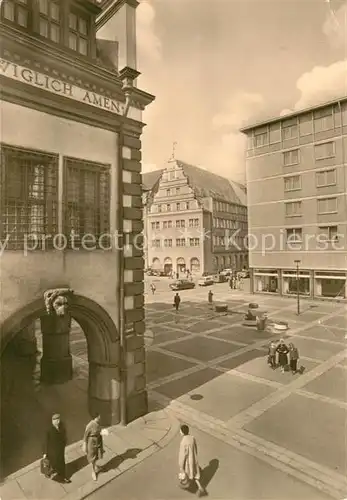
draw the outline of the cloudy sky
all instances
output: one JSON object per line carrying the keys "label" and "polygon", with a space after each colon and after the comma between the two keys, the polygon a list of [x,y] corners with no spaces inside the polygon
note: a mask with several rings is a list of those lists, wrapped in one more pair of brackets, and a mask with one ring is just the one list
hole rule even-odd
{"label": "cloudy sky", "polygon": [[244,181],[244,138],[238,131],[244,124],[347,94],[347,34],[346,30],[347,0],[247,0],[142,0],[137,10],[138,65],[142,75],[139,80],[139,87],[155,95],[157,100],[145,111],[144,120],[147,124],[143,136],[143,170],[148,171],[163,167],[171,155],[173,142],[177,142],[175,157],[239,181]]}

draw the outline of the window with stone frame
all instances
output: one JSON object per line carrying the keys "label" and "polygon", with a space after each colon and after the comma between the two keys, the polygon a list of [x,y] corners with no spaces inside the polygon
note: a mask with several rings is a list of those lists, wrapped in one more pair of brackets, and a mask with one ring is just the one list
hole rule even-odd
{"label": "window with stone frame", "polygon": [[1,16],[4,21],[8,21],[17,25],[23,28],[28,28],[30,19],[30,15],[29,0],[3,0],[1,3]]}
{"label": "window with stone frame", "polygon": [[39,0],[38,4],[39,8],[39,31],[40,35],[56,43],[60,43],[61,39],[61,14],[59,2],[56,0]]}
{"label": "window with stone frame", "polygon": [[34,249],[47,249],[53,247],[54,238],[58,230],[57,210],[58,202],[58,157],[52,154],[8,146],[1,144],[1,182],[0,187],[1,217],[0,238],[4,248],[16,250],[27,248]]}
{"label": "window with stone frame", "polygon": [[90,51],[89,43],[90,25],[90,20],[85,14],[78,10],[72,8],[69,14],[68,24],[69,26],[68,40],[68,44],[69,48],[81,54],[81,55],[88,56]]}
{"label": "window with stone frame", "polygon": [[65,186],[64,201],[65,215],[64,219],[65,223],[65,233],[68,239],[68,244],[83,248],[109,248],[110,242],[110,169],[109,165],[99,164],[71,158],[64,158],[65,174]]}

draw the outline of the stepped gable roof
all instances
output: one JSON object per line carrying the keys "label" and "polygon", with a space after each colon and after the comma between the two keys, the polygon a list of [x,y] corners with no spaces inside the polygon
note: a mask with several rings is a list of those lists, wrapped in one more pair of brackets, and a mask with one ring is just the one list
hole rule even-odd
{"label": "stepped gable roof", "polygon": [[177,164],[182,167],[185,174],[188,178],[189,183],[196,193],[198,197],[211,197],[218,200],[223,201],[237,203],[235,204],[247,205],[246,192],[245,187],[238,183],[198,167],[185,163],[177,159]]}
{"label": "stepped gable roof", "polygon": [[[211,197],[217,200],[222,201],[230,202],[247,206],[247,199],[246,188],[241,184],[198,167],[186,163],[176,159],[177,166],[182,168],[184,173],[188,179],[190,186],[194,189],[196,196],[200,198]],[[161,169],[142,174],[142,180],[143,190],[146,191],[151,190],[159,180],[165,169]]]}
{"label": "stepped gable roof", "polygon": [[144,191],[146,191],[151,190],[158,181],[163,173],[164,169],[159,169],[161,170],[157,170],[145,173],[142,174],[142,186]]}

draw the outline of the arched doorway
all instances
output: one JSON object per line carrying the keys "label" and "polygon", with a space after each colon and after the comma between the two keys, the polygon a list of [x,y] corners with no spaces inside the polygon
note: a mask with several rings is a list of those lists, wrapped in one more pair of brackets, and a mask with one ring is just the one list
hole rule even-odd
{"label": "arched doorway", "polygon": [[168,257],[164,259],[164,271],[166,275],[169,275],[173,272],[172,259]]}
{"label": "arched doorway", "polygon": [[73,321],[69,337],[70,349],[73,359],[74,371],[72,380],[62,384],[49,385],[40,382],[38,352],[24,353],[17,349],[22,346],[23,332],[32,339],[36,332],[39,351],[42,345],[40,330],[40,318],[48,316],[43,299],[34,301],[10,316],[1,326],[1,435],[2,439],[1,468],[1,476],[7,475],[41,457],[44,434],[52,413],[60,412],[67,425],[69,442],[79,441],[84,426],[93,414],[100,413],[104,424],[118,423],[120,419],[118,395],[120,390],[115,387],[120,384],[119,361],[119,342],[118,333],[114,323],[106,311],[98,304],[84,296],[73,295],[70,302],[70,311]]}
{"label": "arched doorway", "polygon": [[155,270],[160,270],[161,268],[161,264],[159,258],[153,258],[152,263],[152,268]]}
{"label": "arched doorway", "polygon": [[190,262],[190,270],[192,274],[198,274],[200,271],[200,262],[198,258],[192,258]]}
{"label": "arched doorway", "polygon": [[186,268],[185,259],[181,257],[182,258],[177,258],[177,271],[179,274],[184,273],[186,272]]}

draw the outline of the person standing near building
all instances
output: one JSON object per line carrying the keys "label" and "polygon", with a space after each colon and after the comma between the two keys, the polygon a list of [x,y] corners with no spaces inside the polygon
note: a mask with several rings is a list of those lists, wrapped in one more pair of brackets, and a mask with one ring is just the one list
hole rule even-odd
{"label": "person standing near building", "polygon": [[92,466],[92,477],[95,482],[97,479],[97,475],[100,470],[97,465],[97,460],[101,459],[104,453],[103,442],[102,433],[101,435],[100,415],[98,415],[87,424],[84,435],[84,449],[87,456],[87,460]]}
{"label": "person standing near building", "polygon": [[174,297],[174,305],[176,312],[178,312],[181,300],[179,293],[177,292]]}
{"label": "person standing near building", "polygon": [[277,347],[275,342],[273,341],[270,342],[268,353],[268,364],[272,367],[270,368],[275,369],[276,367],[276,355]]}
{"label": "person standing near building", "polygon": [[208,296],[208,302],[210,307],[212,307],[213,303],[213,292],[210,290],[209,289]]}
{"label": "person standing near building", "polygon": [[151,287],[152,294],[154,295],[155,291],[156,291],[156,287],[154,283],[151,283],[150,287]]}
{"label": "person standing near building", "polygon": [[283,339],[281,339],[279,344],[277,348],[277,351],[279,356],[278,360],[281,368],[281,372],[284,373],[286,365],[287,367],[288,365],[288,356],[289,350]]}
{"label": "person standing near building", "polygon": [[65,453],[65,449],[67,441],[65,425],[61,422],[61,418],[59,414],[53,414],[51,424],[46,434],[45,449],[43,458],[48,460],[51,471],[52,472],[50,476],[53,479],[57,479],[63,482],[68,483],[72,482],[66,477]]}
{"label": "person standing near building", "polygon": [[180,427],[180,433],[182,437],[179,450],[179,478],[182,483],[186,480],[190,482],[195,482],[198,488],[197,495],[200,497],[206,493],[200,482],[200,468],[198,460],[198,453],[196,439],[191,435],[189,435],[189,427],[185,424]]}
{"label": "person standing near building", "polygon": [[299,352],[297,348],[295,347],[293,343],[290,343],[289,346],[289,352],[290,368],[292,372],[292,373],[294,376],[297,372],[297,365],[299,357]]}

